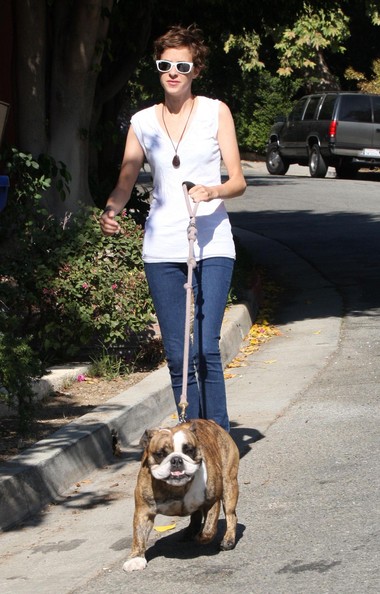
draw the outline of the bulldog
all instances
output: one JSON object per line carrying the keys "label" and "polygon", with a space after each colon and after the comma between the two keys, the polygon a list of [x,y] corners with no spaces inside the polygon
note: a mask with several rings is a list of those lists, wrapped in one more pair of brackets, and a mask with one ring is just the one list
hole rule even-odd
{"label": "bulldog", "polygon": [[185,532],[185,539],[195,538],[199,544],[206,544],[212,541],[216,534],[221,501],[224,509],[226,528],[223,539],[220,545],[221,550],[231,550],[235,545],[237,519],[236,510],[238,495],[238,483],[239,451],[234,441],[228,433],[213,421],[194,420],[169,428],[157,428],[145,431],[140,443],[144,449],[135,491],[135,507],[133,523],[133,541],[130,555],[122,568],[128,572],[145,569],[147,562],[145,556],[148,538],[157,514],[172,516],[191,516],[190,522]]}

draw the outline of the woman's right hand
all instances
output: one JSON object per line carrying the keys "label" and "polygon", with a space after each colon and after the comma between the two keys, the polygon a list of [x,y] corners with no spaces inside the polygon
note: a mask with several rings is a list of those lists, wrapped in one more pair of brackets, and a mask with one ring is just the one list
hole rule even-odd
{"label": "woman's right hand", "polygon": [[132,126],[130,126],[127,136],[123,160],[121,166],[119,178],[117,183],[108,198],[105,210],[101,215],[100,220],[100,225],[102,233],[106,236],[110,236],[121,232],[121,228],[115,217],[117,213],[121,213],[128,202],[144,158],[144,152],[133,130]]}
{"label": "woman's right hand", "polygon": [[115,220],[115,211],[111,210],[102,213],[100,220],[100,225],[103,235],[108,236],[114,235],[116,233],[120,232],[120,227],[119,223]]}

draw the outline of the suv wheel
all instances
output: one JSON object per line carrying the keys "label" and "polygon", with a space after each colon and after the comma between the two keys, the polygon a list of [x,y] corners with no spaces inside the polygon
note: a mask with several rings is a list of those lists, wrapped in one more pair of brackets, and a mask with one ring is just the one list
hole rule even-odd
{"label": "suv wheel", "polygon": [[311,177],[320,178],[324,178],[326,175],[328,167],[323,157],[320,152],[319,146],[316,144],[311,147],[309,157],[309,169]]}
{"label": "suv wheel", "polygon": [[285,175],[289,168],[289,164],[284,161],[279,152],[277,143],[271,143],[268,147],[266,158],[266,166],[269,173],[273,175]]}

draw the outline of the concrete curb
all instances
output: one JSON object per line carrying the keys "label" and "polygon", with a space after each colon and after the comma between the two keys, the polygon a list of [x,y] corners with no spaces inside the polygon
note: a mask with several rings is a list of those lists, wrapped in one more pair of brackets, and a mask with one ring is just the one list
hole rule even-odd
{"label": "concrete curb", "polygon": [[[50,438],[42,440],[1,467],[0,492],[0,529],[5,530],[21,522],[31,515],[39,512],[47,504],[58,500],[68,487],[94,470],[110,463],[113,457],[113,443],[115,432],[122,446],[129,445],[141,437],[144,428],[159,424],[175,410],[168,369],[165,366],[150,374],[139,383],[111,399],[106,403],[54,433]],[[251,302],[235,305],[227,309],[223,323],[220,347],[224,366],[236,356],[243,340],[249,331],[257,309],[255,297],[252,293]]]}
{"label": "concrete curb", "polygon": [[[37,402],[49,396],[54,392],[63,388],[65,384],[76,380],[79,374],[83,374],[87,372],[89,365],[82,363],[70,364],[59,366],[54,366],[48,369],[48,373],[38,380],[36,380],[32,388],[33,389],[34,397]],[[17,406],[11,407],[0,402],[0,417],[5,416],[15,416],[17,413]]]}
{"label": "concrete curb", "polygon": [[37,399],[40,400],[50,395],[51,393],[63,388],[66,383],[76,380],[79,374],[84,374],[88,371],[89,364],[79,363],[77,364],[70,364],[59,366],[54,366],[50,368],[48,374],[44,375],[39,381],[37,381],[33,389]]}

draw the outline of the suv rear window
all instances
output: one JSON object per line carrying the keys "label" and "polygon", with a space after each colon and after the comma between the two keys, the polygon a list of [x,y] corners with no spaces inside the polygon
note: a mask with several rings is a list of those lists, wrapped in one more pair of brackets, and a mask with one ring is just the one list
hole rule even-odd
{"label": "suv rear window", "polygon": [[353,96],[355,95],[342,95],[339,108],[339,119],[343,121],[369,123],[372,121],[371,112],[371,106],[370,97],[361,95]]}
{"label": "suv rear window", "polygon": [[332,118],[334,108],[336,99],[337,99],[337,95],[326,95],[320,110],[318,120],[331,120]]}

